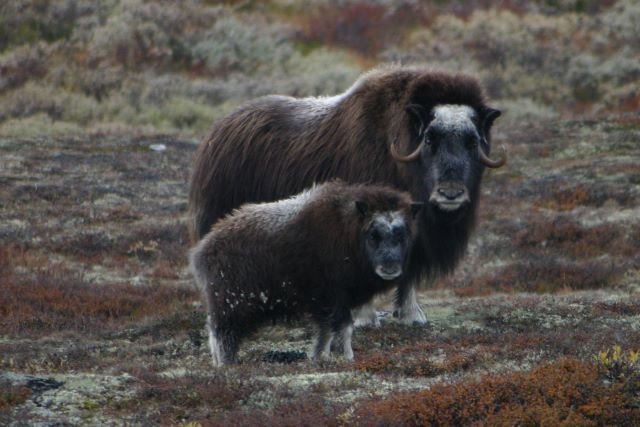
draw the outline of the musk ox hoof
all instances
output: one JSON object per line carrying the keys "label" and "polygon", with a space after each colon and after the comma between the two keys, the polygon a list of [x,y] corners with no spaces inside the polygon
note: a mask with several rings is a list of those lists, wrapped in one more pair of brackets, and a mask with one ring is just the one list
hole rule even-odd
{"label": "musk ox hoof", "polygon": [[380,327],[380,321],[374,306],[371,304],[366,304],[356,309],[352,310],[352,316],[354,320],[354,326],[357,327],[369,326]]}
{"label": "musk ox hoof", "polygon": [[400,322],[406,325],[427,325],[428,323],[427,319],[423,311],[419,305],[415,304],[411,304],[407,307],[402,307],[397,310],[397,316]]}

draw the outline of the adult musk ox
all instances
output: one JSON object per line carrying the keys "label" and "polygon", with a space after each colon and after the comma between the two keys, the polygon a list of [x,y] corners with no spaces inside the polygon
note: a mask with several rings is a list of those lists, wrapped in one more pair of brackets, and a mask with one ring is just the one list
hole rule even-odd
{"label": "adult musk ox", "polygon": [[344,357],[353,359],[351,344],[352,324],[351,309],[366,303],[376,294],[394,286],[406,268],[415,230],[415,216],[423,205],[411,203],[409,195],[388,187],[345,184],[341,182],[329,182],[314,187],[289,199],[268,203],[244,205],[215,224],[212,229],[190,252],[190,268],[207,302],[209,339],[213,362],[216,367],[235,360],[239,341],[267,321],[309,312],[320,328],[313,352],[313,357],[328,355],[333,335],[342,334]]}
{"label": "adult musk ox", "polygon": [[201,144],[195,158],[189,193],[192,238],[201,238],[216,220],[243,203],[277,200],[294,194],[316,182],[337,178],[354,183],[384,183],[409,192],[414,200],[429,203],[420,216],[419,237],[408,273],[412,280],[397,289],[396,302],[401,320],[407,323],[427,321],[416,300],[414,287],[420,279],[434,277],[451,271],[463,255],[474,221],[483,169],[501,167],[507,161],[504,152],[499,159],[490,159],[490,128],[501,112],[487,106],[479,83],[470,76],[429,71],[418,68],[394,66],[376,70],[364,75],[344,93],[333,97],[300,99],[283,96],[266,96],[248,103],[217,122],[209,135]]}

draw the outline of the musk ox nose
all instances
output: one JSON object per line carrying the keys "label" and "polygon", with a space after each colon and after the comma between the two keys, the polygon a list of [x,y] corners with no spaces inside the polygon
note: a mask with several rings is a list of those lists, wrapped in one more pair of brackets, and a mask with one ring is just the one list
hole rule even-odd
{"label": "musk ox nose", "polygon": [[438,194],[448,200],[455,200],[459,198],[460,196],[464,194],[464,189],[460,188],[451,188],[447,187],[443,188],[442,187],[437,189]]}
{"label": "musk ox nose", "polygon": [[444,182],[437,186],[433,191],[429,199],[430,203],[442,211],[450,212],[455,211],[464,206],[470,201],[467,189],[463,184],[455,182]]}

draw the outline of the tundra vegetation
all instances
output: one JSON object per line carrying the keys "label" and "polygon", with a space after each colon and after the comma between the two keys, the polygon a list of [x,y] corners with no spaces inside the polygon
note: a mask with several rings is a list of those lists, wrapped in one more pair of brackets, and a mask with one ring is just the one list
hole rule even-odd
{"label": "tundra vegetation", "polygon": [[[637,1],[560,0],[477,2],[314,1],[306,4],[286,0],[217,2],[16,0],[0,4],[0,425],[67,424],[265,425],[476,424],[640,425],[640,379],[638,357],[640,330],[640,174],[638,163],[640,93],[639,6]],[[353,336],[355,363],[338,358],[311,364],[303,355],[313,340],[304,323],[267,328],[239,352],[239,364],[212,370],[199,295],[187,272],[186,187],[195,146],[214,120],[248,99],[264,94],[329,95],[345,90],[364,69],[389,61],[428,63],[448,71],[462,71],[478,76],[494,105],[505,112],[493,128],[493,145],[508,147],[509,165],[485,174],[478,229],[458,270],[418,295],[430,323],[427,327],[406,327],[387,315],[381,328],[363,328]]]}

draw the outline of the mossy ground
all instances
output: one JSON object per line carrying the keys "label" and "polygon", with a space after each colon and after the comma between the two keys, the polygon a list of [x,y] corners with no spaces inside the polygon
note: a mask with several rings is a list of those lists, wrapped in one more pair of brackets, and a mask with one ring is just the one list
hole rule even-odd
{"label": "mossy ground", "polygon": [[[411,2],[352,1],[348,2],[234,1],[137,1],[14,0],[0,3],[0,425],[400,425],[640,425],[638,365],[632,361],[640,339],[640,176],[637,142],[640,138],[640,43],[637,27],[640,8],[634,0],[596,1]],[[463,262],[451,276],[425,286],[419,296],[430,323],[426,326],[403,326],[388,314],[379,328],[359,328],[354,335],[355,362],[339,358],[313,363],[304,358],[314,335],[304,322],[267,328],[241,346],[240,363],[217,370],[210,366],[201,302],[186,269],[187,182],[196,145],[213,121],[245,101],[271,92],[296,96],[332,95],[346,89],[364,70],[385,62],[419,63],[454,72],[463,71],[479,77],[493,105],[505,111],[493,131],[493,144],[507,146],[510,163],[485,175],[477,228]],[[390,314],[389,300],[380,300],[379,308]]]}
{"label": "mossy ground", "polygon": [[[562,129],[543,142],[552,151],[580,143],[583,134],[601,133],[598,155],[576,155],[571,159],[532,155],[539,143],[512,142],[510,135],[521,131],[517,126],[497,127],[496,141],[508,144],[512,160],[507,168],[487,174],[478,228],[466,259],[453,276],[424,288],[419,297],[430,321],[427,326],[403,326],[388,314],[379,328],[359,328],[354,335],[355,362],[337,357],[315,364],[300,356],[312,344],[312,331],[305,322],[268,327],[242,345],[239,364],[216,370],[210,366],[200,299],[186,271],[186,185],[195,141],[173,137],[142,137],[87,136],[83,138],[5,139],[0,141],[2,172],[1,243],[0,366],[3,371],[0,419],[12,425],[24,420],[39,422],[162,424],[298,424],[383,423],[498,423],[513,417],[525,421],[605,424],[617,422],[616,411],[637,421],[637,379],[627,376],[612,384],[596,359],[599,353],[619,344],[625,350],[635,350],[640,339],[640,269],[637,254],[639,184],[634,180],[632,140],[640,129],[612,123],[553,122],[546,125]],[[483,390],[475,404],[468,404],[470,390]],[[391,311],[390,299],[380,298],[379,310]],[[166,150],[159,152],[149,148],[164,143]],[[564,386],[561,398],[552,391]],[[515,396],[505,401],[506,389]]]}

